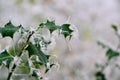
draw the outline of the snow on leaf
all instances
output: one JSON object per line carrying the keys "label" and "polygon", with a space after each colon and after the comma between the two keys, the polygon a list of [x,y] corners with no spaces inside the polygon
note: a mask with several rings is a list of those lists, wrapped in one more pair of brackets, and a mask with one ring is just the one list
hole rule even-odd
{"label": "snow on leaf", "polygon": [[28,51],[30,56],[35,55],[37,55],[38,56],[40,61],[42,64],[46,64],[48,61],[49,56],[44,54],[40,49],[41,48],[37,46],[31,43],[30,43],[28,47],[27,48]]}
{"label": "snow on leaf", "polygon": [[10,21],[2,28],[0,28],[0,33],[1,33],[3,37],[9,37],[13,38],[14,33],[21,27],[21,25],[19,26],[14,26]]}
{"label": "snow on leaf", "polygon": [[10,63],[13,59],[13,58],[6,50],[4,51],[0,54],[0,65],[4,63],[5,63],[6,66],[9,67]]}
{"label": "snow on leaf", "polygon": [[48,19],[46,23],[42,23],[38,26],[41,26],[41,28],[46,27],[50,30],[50,34],[51,33],[57,29],[58,27],[55,23],[55,21],[50,21]]}
{"label": "snow on leaf", "polygon": [[70,34],[74,31],[71,29],[70,28],[70,24],[63,24],[60,29],[63,30],[60,32],[64,35],[65,39],[67,36],[71,36],[69,37],[73,36]]}

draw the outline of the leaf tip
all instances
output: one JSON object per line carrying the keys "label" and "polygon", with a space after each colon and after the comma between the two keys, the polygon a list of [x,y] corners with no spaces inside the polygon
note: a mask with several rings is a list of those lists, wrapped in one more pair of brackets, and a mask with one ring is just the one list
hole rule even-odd
{"label": "leaf tip", "polygon": [[112,28],[116,31],[118,31],[118,29],[116,25],[112,25]]}

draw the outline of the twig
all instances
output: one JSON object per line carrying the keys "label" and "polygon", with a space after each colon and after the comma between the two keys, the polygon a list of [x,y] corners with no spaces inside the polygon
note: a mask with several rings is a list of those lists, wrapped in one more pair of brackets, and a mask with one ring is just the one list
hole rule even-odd
{"label": "twig", "polygon": [[[26,47],[28,42],[30,41],[28,40],[32,37],[31,36],[36,32],[32,31],[31,34],[30,33],[26,42],[26,44],[22,49],[19,55],[18,55],[20,58],[23,52],[23,49],[24,51]],[[16,68],[17,67],[15,63],[14,63],[12,68],[8,76],[7,80],[10,80]]]}

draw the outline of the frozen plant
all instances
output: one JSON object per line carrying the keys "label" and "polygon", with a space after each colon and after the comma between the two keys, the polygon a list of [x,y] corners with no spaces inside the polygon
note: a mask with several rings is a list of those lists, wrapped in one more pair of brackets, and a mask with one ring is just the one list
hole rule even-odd
{"label": "frozen plant", "polygon": [[[0,56],[0,64],[1,66],[5,66],[9,70],[8,77],[7,76],[6,80],[13,80],[14,76],[18,76],[25,75],[23,76],[27,75],[29,78],[33,78],[33,76],[36,80],[40,80],[44,79],[44,74],[46,74],[49,70],[51,67],[55,65],[55,63],[50,60],[51,55],[49,53],[48,47],[52,46],[56,43],[52,41],[55,41],[54,37],[52,37],[53,32],[56,31],[58,35],[62,35],[66,38],[70,39],[72,35],[73,30],[71,29],[70,28],[70,24],[66,24],[60,25],[61,26],[55,24],[55,21],[51,21],[47,20],[47,21],[40,24],[37,28],[33,28],[27,29],[22,26],[23,25],[17,26],[13,25],[11,22],[11,21],[6,24],[5,25],[4,27],[0,28],[0,32],[3,38],[8,37],[12,38],[12,42],[11,46],[3,51],[1,51]],[[20,79],[25,80],[27,79],[23,77]],[[46,34],[44,34],[42,33],[45,32]],[[50,35],[46,37],[46,35]]]}
{"label": "frozen plant", "polygon": [[[119,41],[118,46],[117,45],[116,49],[112,49],[111,47],[106,44],[99,41],[98,44],[102,46],[102,47],[107,49],[105,54],[106,58],[106,62],[105,60],[104,64],[96,64],[96,67],[100,69],[99,70],[95,72],[95,74],[96,80],[109,80],[106,74],[105,75],[105,70],[109,67],[111,67],[111,72],[113,72],[116,68],[119,69],[120,69],[120,66],[117,61],[119,60],[120,54],[119,47],[120,49],[120,31],[117,26],[113,25],[112,26],[112,27],[115,32],[117,37],[118,37]],[[110,76],[109,76],[110,78],[112,77]]]}

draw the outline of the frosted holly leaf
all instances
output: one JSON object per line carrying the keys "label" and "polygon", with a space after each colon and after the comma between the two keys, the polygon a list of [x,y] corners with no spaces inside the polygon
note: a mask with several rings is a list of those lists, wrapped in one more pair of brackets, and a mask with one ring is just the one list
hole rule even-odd
{"label": "frosted holly leaf", "polygon": [[108,49],[106,53],[106,57],[107,56],[109,60],[115,57],[119,56],[119,53],[111,49]]}
{"label": "frosted holly leaf", "polygon": [[1,33],[3,37],[9,37],[13,38],[14,33],[18,30],[19,30],[19,29],[21,26],[22,25],[18,26],[14,26],[11,22],[10,20],[3,28],[0,28],[0,33]]}
{"label": "frosted holly leaf", "polygon": [[30,58],[32,55],[37,55],[39,58],[41,64],[46,64],[48,61],[49,57],[50,56],[45,54],[41,51],[40,46],[32,44],[33,43],[30,43],[27,48],[27,49],[29,53]]}
{"label": "frosted holly leaf", "polygon": [[5,64],[7,68],[8,67],[9,68],[10,63],[13,59],[13,58],[6,50],[0,53],[0,65],[3,64]]}
{"label": "frosted holly leaf", "polygon": [[42,23],[39,25],[41,28],[46,27],[50,30],[50,34],[51,33],[57,29],[58,29],[58,27],[55,23],[55,21],[50,21],[48,19],[46,23]]}
{"label": "frosted holly leaf", "polygon": [[69,38],[71,38],[73,30],[71,29],[70,28],[70,24],[64,24],[61,26],[56,25],[55,22],[56,21],[50,21],[48,19],[46,23],[42,23],[39,25],[41,28],[46,27],[49,29],[50,33],[51,33],[56,30],[59,29],[57,30],[61,30],[61,34],[63,34],[65,38],[69,36],[71,37]]}
{"label": "frosted holly leaf", "polygon": [[70,36],[71,38],[73,30],[71,29],[70,28],[70,24],[64,24],[60,27],[61,31],[61,35],[62,33],[66,39],[67,36]]}

